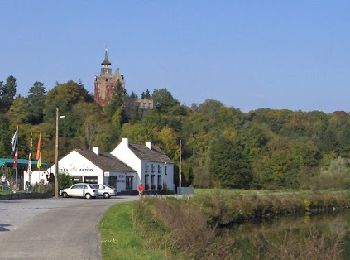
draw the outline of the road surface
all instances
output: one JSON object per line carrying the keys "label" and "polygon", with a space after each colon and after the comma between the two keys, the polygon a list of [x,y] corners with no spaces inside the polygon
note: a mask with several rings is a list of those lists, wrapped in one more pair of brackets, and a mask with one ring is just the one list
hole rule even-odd
{"label": "road surface", "polygon": [[118,198],[104,199],[94,199],[90,200],[82,199],[63,199],[17,200],[0,201],[0,259],[101,259],[100,244],[98,228],[98,224],[106,209],[112,205],[120,202],[138,199],[138,196],[118,196]]}

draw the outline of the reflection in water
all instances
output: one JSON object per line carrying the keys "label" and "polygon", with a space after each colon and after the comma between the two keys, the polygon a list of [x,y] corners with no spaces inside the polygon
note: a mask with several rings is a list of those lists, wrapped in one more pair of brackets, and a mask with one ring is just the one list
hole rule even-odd
{"label": "reflection in water", "polygon": [[[273,219],[259,223],[249,223],[232,226],[231,228],[222,230],[220,237],[221,241],[226,241],[222,244],[231,244],[232,251],[239,252],[242,259],[342,259],[350,259],[350,212],[345,212],[334,214],[325,214],[313,216],[306,215],[299,217],[286,217],[278,219]],[[230,239],[231,243],[227,243]]]}

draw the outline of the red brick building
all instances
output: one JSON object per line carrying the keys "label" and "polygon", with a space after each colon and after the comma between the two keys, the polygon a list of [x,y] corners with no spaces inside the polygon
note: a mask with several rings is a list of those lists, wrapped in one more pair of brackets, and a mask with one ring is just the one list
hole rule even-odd
{"label": "red brick building", "polygon": [[124,88],[124,79],[123,75],[120,74],[119,69],[116,69],[115,73],[113,75],[112,70],[110,67],[111,63],[108,58],[108,51],[106,48],[105,52],[105,56],[104,59],[101,64],[102,66],[101,71],[99,76],[95,76],[94,87],[94,101],[98,104],[102,106],[103,106],[108,103],[112,96],[114,87],[116,87],[118,80],[123,88]]}

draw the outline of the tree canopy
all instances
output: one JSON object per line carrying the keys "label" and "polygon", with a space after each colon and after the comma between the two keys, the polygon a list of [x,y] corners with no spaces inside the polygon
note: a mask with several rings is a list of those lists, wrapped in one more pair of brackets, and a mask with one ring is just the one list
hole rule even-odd
{"label": "tree canopy", "polygon": [[17,82],[15,77],[9,76],[4,82],[0,80],[0,156],[9,157],[11,153],[10,140],[18,124],[20,129],[19,140],[20,157],[25,157],[29,139],[30,132],[34,132],[34,142],[38,139],[37,134],[41,131],[43,136],[42,153],[43,161],[54,162],[55,108],[59,106],[61,115],[65,115],[65,119],[60,121],[60,155],[64,155],[75,148],[90,149],[94,146],[99,146],[102,151],[111,151],[120,141],[122,137],[128,137],[131,142],[141,143],[151,141],[160,148],[179,166],[179,140],[182,140],[182,167],[183,183],[204,187],[243,188],[268,188],[266,189],[325,187],[322,183],[326,183],[335,187],[347,187],[350,182],[348,159],[350,155],[350,114],[343,111],[328,113],[317,111],[308,112],[272,109],[259,109],[245,113],[235,108],[227,106],[217,100],[209,99],[201,103],[188,106],[182,104],[166,89],[156,89],[151,93],[148,89],[140,94],[141,98],[153,98],[155,109],[141,111],[137,102],[137,94],[133,92],[129,96],[119,81],[115,87],[113,95],[108,105],[103,108],[93,102],[92,97],[80,82],[70,81],[46,88],[40,81],[36,81],[29,89],[27,96],[17,95]]}

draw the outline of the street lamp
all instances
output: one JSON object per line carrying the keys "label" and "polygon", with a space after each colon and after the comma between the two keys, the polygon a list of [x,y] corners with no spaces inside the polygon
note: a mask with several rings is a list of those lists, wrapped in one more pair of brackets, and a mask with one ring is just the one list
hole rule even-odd
{"label": "street lamp", "polygon": [[60,108],[56,107],[56,129],[55,146],[55,188],[55,199],[58,199],[58,173],[59,169],[58,164],[58,136],[59,122],[59,118],[65,118],[65,116],[59,116],[59,109]]}

